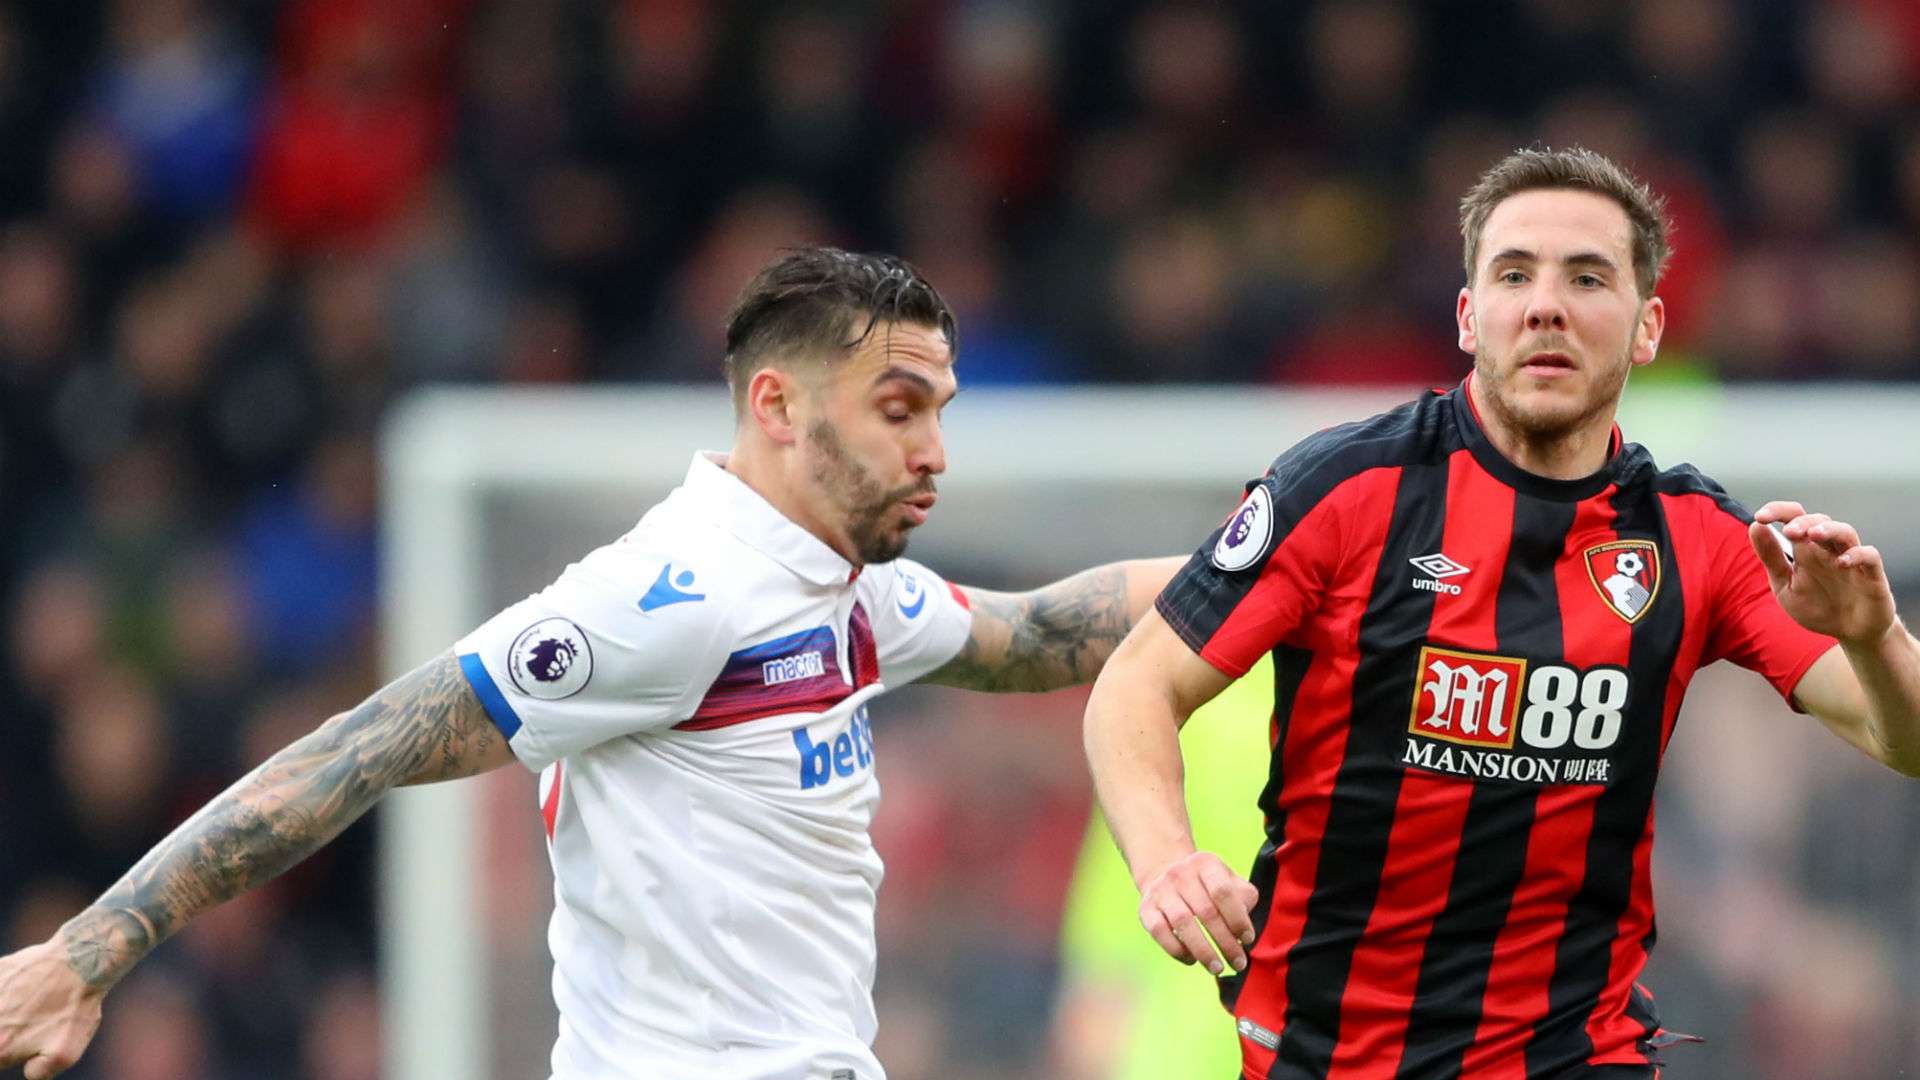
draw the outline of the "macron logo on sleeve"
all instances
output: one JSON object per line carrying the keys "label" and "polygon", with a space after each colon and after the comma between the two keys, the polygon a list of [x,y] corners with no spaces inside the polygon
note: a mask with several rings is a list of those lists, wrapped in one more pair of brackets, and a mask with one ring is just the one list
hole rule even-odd
{"label": "macron logo on sleeve", "polygon": [[926,602],[926,593],[916,578],[910,575],[902,574],[900,578],[902,591],[908,599],[897,599],[896,603],[903,617],[911,622],[923,609]]}
{"label": "macron logo on sleeve", "polygon": [[658,577],[647,592],[639,601],[639,607],[642,612],[649,612],[662,607],[680,603],[701,601],[706,598],[704,593],[689,592],[696,578],[692,570],[683,570],[676,576],[672,576],[672,564],[668,563],[662,569]]}

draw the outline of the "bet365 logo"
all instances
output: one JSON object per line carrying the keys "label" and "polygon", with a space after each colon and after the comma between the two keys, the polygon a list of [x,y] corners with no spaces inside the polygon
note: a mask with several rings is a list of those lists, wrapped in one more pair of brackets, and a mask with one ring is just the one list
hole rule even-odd
{"label": "bet365 logo", "polygon": [[874,748],[871,724],[863,704],[856,709],[845,731],[816,742],[807,727],[796,728],[791,734],[799,759],[799,780],[801,789],[805,790],[828,784],[836,777],[844,779],[870,769],[874,760]]}
{"label": "bet365 logo", "polygon": [[1622,731],[1630,681],[1624,668],[1600,665],[1583,671],[1564,665],[1541,665],[1530,668],[1526,659],[1457,651],[1427,646],[1420,653],[1409,731],[1415,734],[1480,748],[1513,749],[1517,742],[1528,749],[1552,751],[1571,744],[1580,750],[1605,750],[1615,745]]}

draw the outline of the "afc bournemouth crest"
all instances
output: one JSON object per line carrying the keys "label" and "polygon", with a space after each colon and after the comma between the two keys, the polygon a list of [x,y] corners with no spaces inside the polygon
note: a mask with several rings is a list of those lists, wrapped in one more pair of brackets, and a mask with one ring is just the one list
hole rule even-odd
{"label": "afc bournemouth crest", "polygon": [[1637,622],[1652,604],[1659,590],[1661,574],[1657,547],[1654,541],[1646,539],[1625,539],[1602,544],[1586,549],[1584,556],[1590,580],[1607,606],[1629,623]]}

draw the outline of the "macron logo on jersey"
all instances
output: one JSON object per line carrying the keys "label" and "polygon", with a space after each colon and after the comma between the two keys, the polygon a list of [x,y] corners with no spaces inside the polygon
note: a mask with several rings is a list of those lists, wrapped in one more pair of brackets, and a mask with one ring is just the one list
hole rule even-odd
{"label": "macron logo on jersey", "polygon": [[705,600],[705,594],[688,591],[694,583],[695,575],[691,570],[684,570],[670,581],[673,564],[669,563],[662,568],[658,577],[639,602],[641,612],[649,612],[661,607],[680,603]]}
{"label": "macron logo on jersey", "polygon": [[826,669],[822,651],[816,650],[764,662],[761,667],[763,685],[773,686],[797,680],[824,676]]}
{"label": "macron logo on jersey", "polygon": [[875,758],[870,721],[865,706],[860,706],[855,711],[848,729],[829,740],[814,741],[806,727],[794,729],[792,736],[799,758],[799,778],[801,790],[807,790],[828,784],[835,778],[849,778],[862,771],[869,770]]}
{"label": "macron logo on jersey", "polygon": [[763,717],[798,712],[824,712],[856,690],[842,675],[833,628],[822,626],[752,645],[731,654],[692,717],[675,726],[682,730],[708,730]]}

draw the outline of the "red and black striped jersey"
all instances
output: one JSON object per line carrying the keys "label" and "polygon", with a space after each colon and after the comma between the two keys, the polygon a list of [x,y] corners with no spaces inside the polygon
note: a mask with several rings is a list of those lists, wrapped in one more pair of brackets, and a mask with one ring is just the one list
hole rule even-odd
{"label": "red and black striped jersey", "polygon": [[1685,688],[1698,667],[1725,658],[1764,674],[1784,696],[1833,641],[1794,624],[1775,600],[1747,537],[1748,512],[1689,465],[1661,472],[1643,447],[1619,443],[1600,473],[1567,482],[1530,475],[1502,457],[1481,431],[1464,383],[1374,418],[1321,432],[1286,451],[1156,601],[1159,613],[1202,658],[1236,676],[1269,650],[1277,662],[1270,780],[1260,798],[1268,835],[1253,868],[1258,938],[1245,974],[1223,981],[1223,998],[1240,1022],[1246,1076],[1258,1080],[1527,1080],[1578,1075],[1588,1066],[1657,1064],[1664,1038],[1649,994],[1636,982],[1656,938],[1649,867],[1656,777]]}

